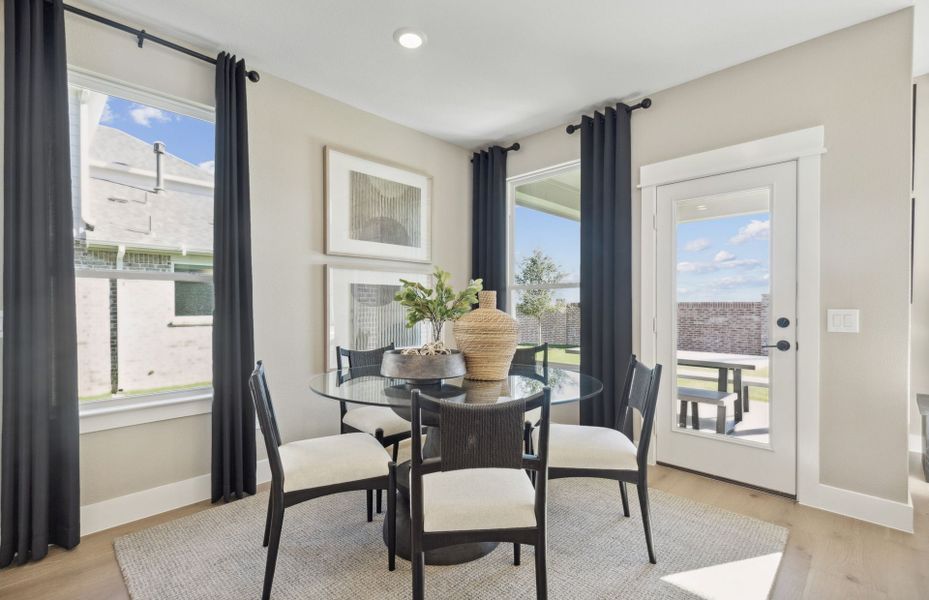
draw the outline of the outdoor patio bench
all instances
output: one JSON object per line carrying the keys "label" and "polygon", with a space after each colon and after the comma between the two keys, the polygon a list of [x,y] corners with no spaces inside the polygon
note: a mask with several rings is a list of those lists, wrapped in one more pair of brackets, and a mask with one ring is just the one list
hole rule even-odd
{"label": "outdoor patio bench", "polygon": [[719,391],[685,387],[678,387],[678,398],[680,402],[680,410],[679,425],[682,429],[687,427],[688,402],[691,406],[693,429],[699,431],[700,427],[699,414],[699,404],[710,404],[716,406],[717,412],[716,433],[725,435],[735,427],[727,427],[727,404],[732,403],[734,407],[735,424],[742,420],[742,404],[739,400],[739,394],[735,392]]}

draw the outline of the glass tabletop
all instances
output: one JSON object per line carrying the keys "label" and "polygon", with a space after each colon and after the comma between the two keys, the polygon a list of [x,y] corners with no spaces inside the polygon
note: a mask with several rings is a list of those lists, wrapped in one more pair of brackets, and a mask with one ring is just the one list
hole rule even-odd
{"label": "glass tabletop", "polygon": [[460,378],[445,379],[441,384],[412,384],[402,379],[381,376],[379,366],[336,370],[314,376],[311,380],[310,387],[313,392],[327,398],[351,403],[380,406],[409,407],[411,390],[418,389],[424,394],[450,401],[469,403],[495,403],[502,399],[523,399],[542,391],[546,385],[551,387],[551,404],[561,404],[575,402],[594,396],[602,391],[602,383],[596,378],[573,371],[556,367],[512,366],[507,378],[499,381],[477,381]]}

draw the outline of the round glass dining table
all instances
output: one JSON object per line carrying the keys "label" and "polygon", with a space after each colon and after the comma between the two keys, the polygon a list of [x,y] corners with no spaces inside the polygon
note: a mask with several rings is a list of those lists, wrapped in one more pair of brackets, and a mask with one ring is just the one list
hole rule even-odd
{"label": "round glass dining table", "polygon": [[381,376],[379,366],[336,370],[314,376],[310,382],[310,389],[317,394],[330,399],[355,404],[392,407],[396,409],[409,409],[411,390],[420,389],[423,394],[448,401],[470,403],[493,403],[503,400],[525,399],[541,391],[547,385],[551,390],[551,401],[553,405],[576,402],[599,394],[602,390],[602,383],[596,378],[563,368],[553,367],[512,366],[507,378],[499,381],[479,381],[460,378],[445,379],[439,384],[421,384],[409,383],[405,380]]}
{"label": "round glass dining table", "polygon": [[[450,402],[475,403],[489,403],[528,398],[542,391],[546,386],[551,389],[551,405],[573,403],[592,397],[602,392],[602,383],[594,377],[563,368],[535,366],[512,366],[506,379],[495,381],[479,381],[462,378],[445,379],[441,383],[419,384],[380,375],[380,366],[335,370],[314,376],[310,383],[310,389],[321,397],[353,404],[389,407],[403,418],[410,419],[411,390],[419,389],[423,394]],[[398,493],[396,530],[397,538],[397,555],[408,559],[410,538],[409,519],[409,462],[398,465],[397,485]],[[473,543],[427,551],[426,564],[457,564],[480,558],[493,550],[498,543]],[[440,428],[426,417],[427,432],[423,453],[425,457],[439,455]],[[386,523],[383,533],[386,541]]]}

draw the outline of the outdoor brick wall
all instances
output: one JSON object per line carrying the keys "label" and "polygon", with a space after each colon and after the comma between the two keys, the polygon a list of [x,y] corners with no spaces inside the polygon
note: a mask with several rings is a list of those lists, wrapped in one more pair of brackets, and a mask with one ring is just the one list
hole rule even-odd
{"label": "outdoor brick wall", "polygon": [[761,302],[683,302],[678,304],[678,350],[714,352],[754,355],[765,355],[761,348],[767,342],[769,299],[765,294]]}

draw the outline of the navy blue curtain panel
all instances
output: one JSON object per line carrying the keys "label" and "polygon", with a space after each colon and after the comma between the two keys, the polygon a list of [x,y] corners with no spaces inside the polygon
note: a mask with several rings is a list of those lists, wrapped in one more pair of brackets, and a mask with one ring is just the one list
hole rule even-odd
{"label": "navy blue curtain panel", "polygon": [[245,62],[222,52],[217,59],[216,82],[216,132],[214,210],[214,273],[215,305],[213,321],[212,490],[212,502],[234,500],[256,492],[256,470],[255,409],[249,393],[248,379],[255,366],[254,361],[249,178]]}
{"label": "navy blue curtain panel", "polygon": [[581,403],[580,420],[583,425],[614,427],[616,422],[617,396],[622,390],[626,365],[632,352],[631,211],[631,192],[630,112],[625,104],[619,104],[581,119],[581,371],[603,381],[603,395]]}
{"label": "navy blue curtain panel", "polygon": [[5,47],[3,324],[2,445],[0,459],[0,567],[37,560],[46,556],[50,544],[72,549],[80,540],[78,383],[67,82],[63,4],[60,0],[5,0]]}
{"label": "navy blue curtain panel", "polygon": [[498,309],[506,311],[507,297],[506,291],[507,285],[507,242],[506,171],[507,151],[499,146],[494,146],[486,150],[474,154],[472,160],[473,181],[472,252],[472,279],[482,278],[484,290],[492,290],[497,292]]}

